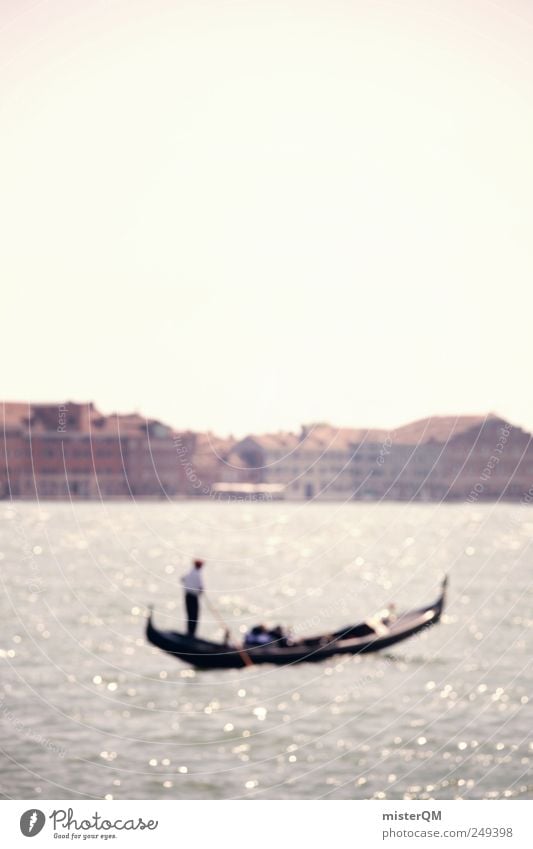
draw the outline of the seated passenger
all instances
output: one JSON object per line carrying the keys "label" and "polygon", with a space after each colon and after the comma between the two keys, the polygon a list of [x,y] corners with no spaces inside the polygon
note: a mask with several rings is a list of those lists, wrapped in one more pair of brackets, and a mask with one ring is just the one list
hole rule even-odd
{"label": "seated passenger", "polygon": [[391,626],[397,618],[395,610],[396,610],[394,603],[390,603],[387,607],[377,612],[374,616],[367,619],[365,624],[374,631],[377,636],[383,636],[387,635]]}
{"label": "seated passenger", "polygon": [[288,643],[287,637],[284,631],[280,625],[276,625],[274,628],[270,629],[270,636],[273,642],[275,642],[276,647],[286,647]]}
{"label": "seated passenger", "polygon": [[271,637],[268,631],[264,625],[256,625],[247,632],[244,641],[244,646],[249,647],[265,645],[271,642]]}

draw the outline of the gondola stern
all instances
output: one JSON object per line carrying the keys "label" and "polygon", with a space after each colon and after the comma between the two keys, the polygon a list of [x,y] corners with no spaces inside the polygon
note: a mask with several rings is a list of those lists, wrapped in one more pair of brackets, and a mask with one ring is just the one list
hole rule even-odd
{"label": "gondola stern", "polygon": [[147,638],[150,643],[154,644],[153,636],[154,632],[153,616],[154,610],[154,606],[150,604],[148,607],[148,614],[146,620],[145,632]]}

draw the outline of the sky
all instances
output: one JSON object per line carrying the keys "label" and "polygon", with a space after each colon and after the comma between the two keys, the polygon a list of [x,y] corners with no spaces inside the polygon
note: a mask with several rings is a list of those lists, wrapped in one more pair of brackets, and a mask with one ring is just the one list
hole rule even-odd
{"label": "sky", "polygon": [[105,412],[135,410],[182,428],[234,434],[296,428],[303,422],[328,421],[339,426],[391,427],[428,415],[494,412],[533,431],[531,363],[533,231],[533,8],[527,0],[263,0],[41,0],[0,0],[0,230],[2,390],[4,400],[93,401]]}

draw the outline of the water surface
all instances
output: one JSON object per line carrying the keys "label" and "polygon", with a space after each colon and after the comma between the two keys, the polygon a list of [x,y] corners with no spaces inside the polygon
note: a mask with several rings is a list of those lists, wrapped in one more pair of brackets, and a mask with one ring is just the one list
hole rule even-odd
{"label": "water surface", "polygon": [[[533,798],[531,727],[531,579],[533,510],[517,505],[289,504],[177,503],[3,504],[0,510],[2,595],[0,717],[3,757],[0,791],[4,797],[27,798],[466,798]],[[449,605],[442,624],[385,654],[335,660],[321,664],[197,673],[145,643],[143,630],[146,604],[153,602],[160,627],[182,627],[180,579],[193,556],[205,556],[209,594],[235,633],[261,620],[292,625],[297,633],[323,631],[362,619],[393,599],[401,608],[432,602],[444,572],[451,576]],[[219,623],[204,608],[201,631],[205,636],[220,637]]]}

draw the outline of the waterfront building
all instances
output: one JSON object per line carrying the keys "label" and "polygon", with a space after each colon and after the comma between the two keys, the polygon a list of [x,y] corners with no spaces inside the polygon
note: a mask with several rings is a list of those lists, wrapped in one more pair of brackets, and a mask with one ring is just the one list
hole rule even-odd
{"label": "waterfront building", "polygon": [[4,446],[0,459],[0,495],[5,498],[40,499],[90,499],[145,496],[165,497],[184,492],[184,474],[175,451],[171,429],[154,420],[146,419],[137,414],[103,416],[91,403],[83,404],[68,402],[63,404],[3,404],[0,409]]}
{"label": "waterfront building", "polygon": [[230,456],[232,473],[224,480],[284,484],[286,498],[297,500],[383,500],[446,501],[520,500],[533,484],[533,445],[530,434],[494,415],[479,416],[431,417],[389,431],[337,428],[322,424],[303,427],[299,435],[285,433],[246,437],[235,445]]}
{"label": "waterfront building", "polygon": [[221,438],[211,433],[176,432],[158,420],[146,418],[137,413],[104,415],[91,404],[68,402],[61,404],[4,403],[0,407],[4,446],[0,454],[0,497],[28,499],[194,498],[269,497],[303,500],[351,501],[356,500],[448,501],[522,500],[533,487],[533,446],[530,434],[497,416],[429,417],[392,430],[338,428],[322,423],[303,426],[299,433],[283,432],[248,436],[243,439]]}

